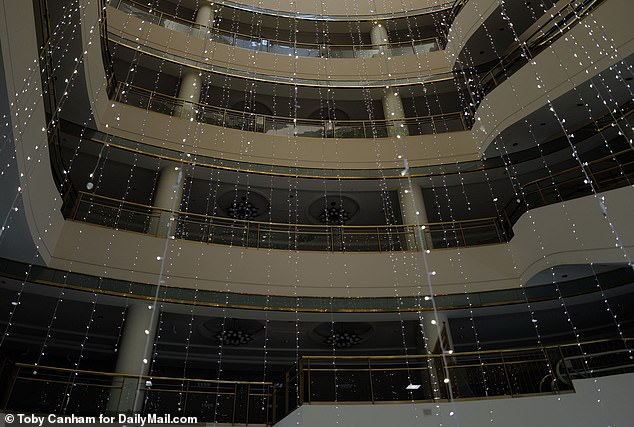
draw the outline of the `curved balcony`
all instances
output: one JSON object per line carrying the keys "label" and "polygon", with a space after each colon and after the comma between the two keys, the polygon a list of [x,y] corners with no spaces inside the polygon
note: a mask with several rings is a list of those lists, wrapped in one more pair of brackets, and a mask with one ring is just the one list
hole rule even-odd
{"label": "curved balcony", "polygon": [[233,129],[283,136],[292,136],[316,138],[386,138],[392,135],[396,135],[399,128],[407,128],[408,135],[423,135],[467,130],[470,124],[461,112],[455,112],[431,116],[414,117],[397,120],[329,120],[307,119],[258,114],[197,103],[152,91],[125,83],[119,82],[114,93],[113,99],[122,103],[176,117],[184,107],[196,110],[196,120],[202,123]]}
{"label": "curved balcony", "polygon": [[[380,356],[361,355],[303,356],[295,363],[288,366],[279,391],[273,382],[261,381],[261,376],[255,381],[176,377],[157,375],[128,375],[119,373],[4,361],[8,368],[5,374],[8,386],[5,395],[5,408],[13,412],[54,414],[60,417],[89,417],[87,423],[96,423],[96,414],[105,414],[109,397],[128,379],[145,398],[139,416],[158,415],[185,423],[205,422],[254,425],[271,425],[302,404],[339,403],[393,403],[438,402],[438,399],[467,400],[575,393],[575,380],[627,373],[633,370],[630,358],[632,338],[622,337],[535,347],[523,347],[510,349],[446,354],[419,354]],[[444,385],[437,386],[439,378],[448,378]],[[350,384],[352,387],[336,387],[335,384]],[[118,415],[106,415],[107,419],[118,419]]]}
{"label": "curved balcony", "polygon": [[604,290],[632,286],[632,269],[627,266],[608,272],[571,281],[558,289],[550,284],[508,289],[464,293],[434,294],[434,299],[427,295],[375,297],[367,296],[351,297],[323,296],[325,297],[270,295],[218,291],[172,286],[159,286],[154,282],[150,283],[101,277],[70,271],[35,265],[30,265],[11,260],[0,258],[0,276],[21,282],[28,273],[29,282],[42,286],[103,295],[116,296],[139,300],[152,300],[160,293],[159,300],[164,303],[187,304],[209,307],[256,310],[273,310],[278,312],[329,313],[418,313],[436,310],[446,310],[534,303],[586,295],[597,293],[597,280]]}
{"label": "curved balcony", "polygon": [[211,41],[245,49],[289,56],[295,56],[319,58],[366,58],[381,55],[381,49],[389,49],[391,56],[413,55],[435,51],[442,48],[441,39],[437,37],[417,39],[399,42],[390,43],[386,45],[358,44],[322,44],[298,42],[265,38],[221,29],[202,26],[193,21],[167,13],[131,0],[121,0],[110,5],[126,13],[148,22],[176,31]]}
{"label": "curved balcony", "polygon": [[518,42],[514,42],[514,49],[500,59],[495,61],[492,67],[487,71],[478,75],[477,79],[479,91],[483,97],[512,76],[512,75],[577,24],[586,16],[602,4],[606,0],[586,0],[580,3],[574,0],[561,7],[557,14],[553,15],[537,29]]}
{"label": "curved balcony", "polygon": [[[634,176],[634,151],[631,148],[593,160],[582,167],[569,168],[527,183],[522,188],[522,198],[510,200],[497,217],[470,219],[425,224],[421,227],[407,224],[374,225],[366,226],[287,224],[244,220],[162,209],[157,207],[85,192],[64,194],[64,213],[68,219],[146,234],[157,235],[150,225],[163,217],[171,217],[174,221],[173,231],[176,238],[206,243],[265,249],[338,252],[362,252],[419,251],[422,242],[424,249],[437,249],[475,246],[508,242],[513,236],[512,227],[527,210],[629,185]],[[592,185],[579,186],[589,176]]]}
{"label": "curved balcony", "polygon": [[[366,226],[287,224],[243,220],[168,210],[84,192],[80,192],[67,214],[68,219],[124,230],[156,235],[149,225],[168,214],[175,222],[175,237],[199,242],[264,249],[340,252],[379,252],[413,250],[421,250],[417,241],[417,225],[378,225]],[[505,233],[498,217],[427,224],[421,228],[426,248],[458,247],[500,243],[505,241]]]}
{"label": "curved balcony", "polygon": [[629,266],[568,282],[558,289],[550,284],[508,289],[464,293],[460,292],[447,294],[435,293],[433,299],[428,295],[405,295],[381,297],[364,296],[352,297],[324,296],[302,296],[266,295],[255,293],[243,293],[172,286],[158,286],[156,282],[148,283],[104,277],[35,265],[30,265],[11,260],[0,258],[0,276],[21,282],[28,273],[29,281],[38,285],[94,294],[124,297],[136,300],[152,300],[160,293],[159,300],[164,303],[187,304],[209,307],[256,310],[273,310],[278,312],[333,313],[418,313],[436,310],[446,310],[534,303],[597,293],[597,280],[604,290],[626,288],[632,285],[632,270]]}

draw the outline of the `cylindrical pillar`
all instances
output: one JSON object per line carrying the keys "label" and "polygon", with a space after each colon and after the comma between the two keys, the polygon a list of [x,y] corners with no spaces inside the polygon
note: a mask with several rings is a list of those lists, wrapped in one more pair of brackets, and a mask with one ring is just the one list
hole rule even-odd
{"label": "cylindrical pillar", "polygon": [[205,39],[210,38],[211,32],[211,28],[213,27],[215,16],[214,8],[212,3],[203,3],[197,11],[195,21],[199,26],[197,33],[198,37],[205,38]]}
{"label": "cylindrical pillar", "polygon": [[176,211],[179,211],[182,200],[184,179],[183,169],[180,165],[174,164],[170,164],[162,168],[160,172],[152,205],[157,209],[154,211],[149,224],[148,233],[161,237],[174,237],[176,230],[176,223],[177,215]]}
{"label": "cylindrical pillar", "polygon": [[382,98],[382,102],[384,114],[386,120],[387,134],[390,136],[400,138],[409,134],[407,126],[404,120],[405,118],[404,106],[400,95],[396,89],[388,88]]}
{"label": "cylindrical pillar", "polygon": [[450,380],[448,371],[445,367],[444,361],[453,354],[453,343],[448,318],[444,312],[435,311],[424,315],[420,320],[420,326],[424,341],[424,347],[428,354],[432,354],[429,365],[432,394],[434,399],[448,398],[448,394],[445,391]]}
{"label": "cylindrical pillar", "polygon": [[[406,249],[411,250],[431,249],[431,240],[424,237],[429,235],[428,230],[421,228],[428,223],[427,215],[421,188],[409,179],[401,179],[399,182],[398,194],[403,224],[413,227],[406,236]],[[417,242],[417,236],[421,237],[422,242]]]}
{"label": "cylindrical pillar", "polygon": [[127,311],[120,344],[117,352],[116,373],[124,374],[129,376],[115,378],[108,402],[108,413],[137,413],[142,410],[146,383],[144,376],[148,375],[153,349],[153,345],[158,323],[158,315],[155,306],[136,301],[131,303]]}
{"label": "cylindrical pillar", "polygon": [[185,71],[183,74],[177,97],[183,101],[183,105],[177,106],[175,110],[175,116],[184,118],[195,119],[196,116],[197,104],[200,100],[202,81],[201,77],[198,72],[190,71]]}
{"label": "cylindrical pillar", "polygon": [[379,54],[385,55],[389,53],[389,39],[387,29],[382,23],[378,23],[373,25],[371,29],[370,34],[371,41],[373,45],[378,46]]}

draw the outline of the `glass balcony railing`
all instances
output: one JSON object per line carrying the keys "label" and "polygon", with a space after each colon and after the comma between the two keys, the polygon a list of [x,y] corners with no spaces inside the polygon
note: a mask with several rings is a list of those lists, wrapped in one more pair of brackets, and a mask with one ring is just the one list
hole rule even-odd
{"label": "glass balcony railing", "polygon": [[370,225],[362,226],[291,224],[251,221],[177,211],[173,212],[147,205],[107,197],[92,193],[68,191],[64,196],[65,203],[64,212],[67,218],[99,225],[142,233],[151,233],[150,224],[163,216],[172,216],[175,221],[174,233],[177,238],[208,243],[260,248],[313,251],[358,252],[374,252],[419,250],[420,241],[417,232],[421,235],[426,249],[436,249],[504,243],[513,237],[512,227],[527,210],[630,185],[634,177],[634,150],[626,149],[565,170],[524,184],[521,198],[511,200],[501,211],[497,217],[429,223],[419,229],[414,225]]}
{"label": "glass balcony railing", "polygon": [[[178,211],[174,212],[154,207],[88,193],[79,192],[68,218],[108,227],[149,234],[155,234],[150,224],[167,215],[175,220],[174,233],[177,238],[207,243],[270,249],[341,252],[374,252],[419,250],[415,225],[335,226],[331,225],[287,224],[241,220],[223,217],[210,216]],[[480,219],[428,224],[421,229],[426,248],[461,247],[504,242],[504,235],[497,218]]]}
{"label": "glass balcony railing", "polygon": [[222,127],[281,136],[293,136],[319,138],[385,138],[396,134],[421,135],[468,130],[468,124],[462,112],[455,112],[437,115],[406,118],[397,120],[328,120],[293,118],[253,113],[228,109],[199,103],[195,103],[124,83],[119,81],[114,94],[115,100],[126,104],[172,116],[183,116],[183,111],[188,110],[200,122]]}
{"label": "glass balcony railing", "polygon": [[[110,3],[116,8],[128,14],[148,22],[176,31],[228,45],[246,49],[290,56],[312,57],[319,58],[368,58],[381,55],[380,46],[368,44],[346,45],[305,43],[264,38],[259,36],[236,33],[212,27],[206,27],[189,20],[159,11],[152,7],[138,3],[132,0],[117,0]],[[427,38],[400,42],[390,43],[387,47],[391,56],[415,55],[439,50],[440,44],[438,38]]]}
{"label": "glass balcony railing", "polygon": [[475,399],[525,396],[535,394],[556,394],[574,392],[573,379],[634,372],[634,366],[631,361],[633,339],[601,340],[563,345],[475,352],[392,356],[307,356],[300,359],[299,367],[288,372],[290,380],[286,387],[300,390],[299,404],[338,402],[375,403],[426,401],[441,399]]}
{"label": "glass balcony railing", "polygon": [[2,407],[5,412],[37,413],[91,417],[108,413],[109,401],[120,394],[124,379],[143,395],[143,405],[139,415],[157,414],[178,417],[183,423],[210,422],[231,425],[244,424],[271,425],[300,405],[327,403],[401,403],[504,398],[552,394],[575,393],[573,380],[622,374],[634,372],[634,366],[631,361],[633,338],[595,340],[578,343],[474,352],[382,356],[360,355],[303,356],[286,374],[277,387],[274,382],[217,380],[146,375],[139,376],[20,363],[4,362],[1,370],[4,389]]}
{"label": "glass balcony railing", "polygon": [[138,376],[17,363],[13,367],[9,385],[4,391],[3,409],[14,412],[39,413],[93,417],[108,413],[108,404],[112,397],[120,395],[124,380],[133,381],[145,398],[141,415],[156,414],[162,416],[169,414],[173,417],[193,417],[180,424],[192,424],[203,422],[221,423],[225,425],[248,424],[271,425],[275,422],[276,406],[276,390],[272,382],[233,381],[155,376]]}

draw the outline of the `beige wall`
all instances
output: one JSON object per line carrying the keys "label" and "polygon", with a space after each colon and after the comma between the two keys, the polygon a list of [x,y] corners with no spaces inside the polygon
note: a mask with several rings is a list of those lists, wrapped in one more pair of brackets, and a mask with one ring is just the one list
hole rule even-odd
{"label": "beige wall", "polygon": [[[21,19],[2,19],[0,26],[0,36],[9,102],[11,106],[11,122],[15,148],[15,156],[20,178],[21,195],[25,210],[25,215],[31,237],[42,259],[37,259],[34,252],[28,261],[48,263],[63,225],[63,219],[60,212],[61,198],[53,181],[51,174],[47,134],[45,130],[47,126],[42,95],[40,71],[38,64],[38,45],[34,29],[35,25],[32,2],[20,1],[1,1],[0,6],[0,16],[5,17],[19,16]],[[18,192],[18,188],[3,188],[2,198],[13,199]]]}
{"label": "beige wall", "polygon": [[[625,261],[623,249],[616,247],[608,220],[612,222],[621,243],[628,250],[634,249],[634,229],[630,226],[634,214],[634,187],[627,187],[605,193],[606,219],[596,197],[590,196],[533,210],[523,216],[514,228],[515,234],[512,243],[459,249],[434,250],[428,256],[421,253],[331,253],[252,249],[157,238],[146,235],[110,229],[67,220],[51,266],[94,275],[156,284],[163,265],[164,283],[169,286],[262,294],[317,296],[387,296],[428,294],[428,284],[422,256],[426,256],[430,270],[437,273],[431,277],[434,292],[440,294],[470,292],[518,287],[539,271],[558,264],[616,263]],[[167,256],[164,263],[156,259],[165,249]]]}
{"label": "beige wall", "polygon": [[463,7],[455,18],[450,28],[447,39],[446,52],[453,67],[458,56],[470,38],[500,4],[499,0],[478,0],[474,1],[470,0]]}
{"label": "beige wall", "polygon": [[314,168],[337,169],[376,169],[379,163],[383,169],[403,167],[403,161],[397,158],[399,154],[408,159],[411,167],[444,163],[474,160],[478,158],[471,132],[467,131],[408,137],[399,140],[395,138],[369,139],[344,138],[338,139],[283,136],[253,132],[248,132],[195,122],[110,101],[101,96],[95,103],[98,110],[103,112],[99,118],[99,130],[119,136],[157,146],[224,159],[255,163]]}

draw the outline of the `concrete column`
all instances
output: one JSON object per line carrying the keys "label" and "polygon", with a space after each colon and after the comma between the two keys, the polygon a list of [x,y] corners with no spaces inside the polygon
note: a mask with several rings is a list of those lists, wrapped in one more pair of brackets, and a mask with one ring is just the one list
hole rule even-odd
{"label": "concrete column", "polygon": [[[428,223],[428,220],[421,188],[417,185],[408,179],[401,179],[399,182],[398,194],[403,224],[414,226],[414,233],[406,236],[406,249],[410,250],[423,249],[431,249],[431,239],[425,237],[429,235],[421,228]],[[423,247],[420,247],[419,237],[422,241]]]}
{"label": "concrete column", "polygon": [[176,107],[174,115],[180,117],[191,119],[195,119],[196,117],[197,104],[200,100],[202,80],[198,72],[192,71],[185,71],[182,77],[177,97],[183,101],[183,105]]}
{"label": "concrete column", "polygon": [[388,120],[387,125],[387,132],[388,136],[400,138],[409,134],[407,127],[404,120],[398,120],[405,118],[405,114],[402,100],[397,90],[395,89],[388,88],[382,99],[382,103],[385,119]]}
{"label": "concrete column", "polygon": [[[434,399],[448,398],[447,388],[449,384],[445,382],[448,373],[443,362],[450,358],[453,351],[453,343],[448,319],[445,313],[437,312],[427,312],[420,320],[420,326],[424,341],[423,349],[429,354],[437,355],[430,359],[430,366],[431,392]],[[444,354],[445,358],[438,356]]]}
{"label": "concrete column", "polygon": [[135,301],[129,305],[123,329],[123,333],[117,354],[116,373],[131,375],[135,377],[115,377],[108,402],[108,413],[137,413],[142,410],[146,384],[146,379],[140,377],[148,375],[153,349],[153,345],[158,323],[158,314],[155,307],[146,303]]}
{"label": "concrete column", "polygon": [[214,23],[215,15],[213,3],[205,3],[200,6],[196,14],[195,23],[201,26],[195,30],[196,36],[206,39],[210,38],[211,34],[211,29]]}
{"label": "concrete column", "polygon": [[176,230],[176,224],[177,214],[173,211],[179,211],[182,199],[184,180],[184,176],[182,166],[177,164],[171,163],[161,169],[154,198],[152,205],[158,208],[153,214],[149,224],[148,233],[161,237],[174,237]]}
{"label": "concrete column", "polygon": [[380,56],[389,54],[389,42],[388,33],[386,28],[382,23],[378,23],[373,25],[370,32],[370,36],[372,44],[378,46]]}

